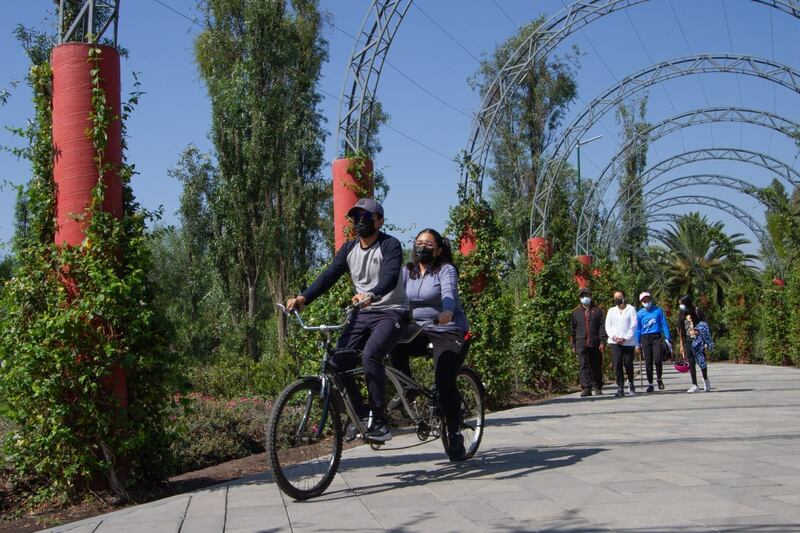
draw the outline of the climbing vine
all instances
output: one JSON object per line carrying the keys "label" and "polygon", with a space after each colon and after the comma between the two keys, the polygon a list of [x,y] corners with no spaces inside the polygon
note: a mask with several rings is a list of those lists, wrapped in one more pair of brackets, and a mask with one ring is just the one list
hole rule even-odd
{"label": "climbing vine", "polygon": [[[511,361],[508,355],[511,333],[512,299],[509,292],[503,290],[503,279],[508,270],[508,262],[502,244],[501,233],[492,209],[486,201],[468,193],[470,187],[463,185],[459,188],[459,204],[451,209],[447,234],[455,236],[458,244],[469,241],[474,244],[474,249],[465,254],[459,249],[453,249],[459,271],[459,290],[462,303],[470,322],[470,328],[477,335],[472,342],[468,363],[481,373],[490,396],[495,401],[501,399],[511,386]],[[476,191],[480,174],[478,166],[464,157],[461,163],[471,189]]]}
{"label": "climbing vine", "polygon": [[[147,278],[151,260],[145,238],[145,223],[149,214],[134,203],[129,183],[134,171],[129,164],[116,165],[106,161],[107,129],[122,118],[111,113],[98,68],[107,49],[92,45],[87,60],[91,63],[92,103],[86,134],[92,141],[98,174],[116,171],[123,183],[123,216],[120,220],[102,209],[105,187],[102,178],[92,190],[92,200],[86,212],[74,215],[85,227],[86,238],[80,246],[58,246],[53,242],[55,229],[51,103],[51,72],[46,62],[33,66],[28,80],[33,90],[36,119],[24,133],[29,143],[23,154],[32,162],[33,176],[21,193],[25,207],[25,220],[13,241],[18,267],[2,296],[6,311],[0,331],[0,385],[8,416],[19,428],[4,444],[4,450],[19,476],[38,482],[40,496],[72,497],[101,485],[124,497],[128,487],[142,480],[159,479],[169,467],[167,413],[171,395],[176,389],[177,363],[167,351],[169,332],[164,320],[152,306],[152,290]],[[124,371],[127,378],[127,406],[112,393],[110,377],[116,368]],[[128,101],[126,114],[134,103]]]}

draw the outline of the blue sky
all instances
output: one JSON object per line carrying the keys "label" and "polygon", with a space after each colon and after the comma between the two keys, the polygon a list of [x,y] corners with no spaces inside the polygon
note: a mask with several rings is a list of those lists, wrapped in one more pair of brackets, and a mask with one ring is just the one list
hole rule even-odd
{"label": "blue sky", "polygon": [[[417,0],[401,25],[387,58],[397,69],[385,66],[377,93],[392,121],[380,134],[384,149],[377,159],[392,189],[384,205],[390,222],[407,230],[399,233],[405,239],[413,237],[413,228],[445,227],[449,207],[455,203],[459,169],[450,159],[466,147],[471,127],[470,115],[478,110],[481,101],[465,81],[478,68],[478,59],[512,34],[518,26],[542,14],[549,17],[564,7],[562,0]],[[800,68],[797,55],[800,20],[750,0],[651,0],[600,19],[569,37],[555,53],[565,53],[575,44],[583,53],[578,74],[579,98],[571,107],[567,124],[599,93],[630,74],[654,63],[695,53],[733,52],[767,58]],[[128,0],[121,3],[119,41],[131,54],[122,64],[124,94],[131,89],[131,71],[139,72],[146,94],[129,122],[129,158],[141,173],[133,182],[135,195],[146,208],[164,207],[164,224],[175,224],[181,186],[166,174],[188,143],[209,151],[209,101],[193,61],[192,37],[201,28],[161,4],[192,17],[195,0]],[[707,74],[666,81],[651,89],[648,119],[655,123],[674,114],[703,107],[732,105],[772,111],[800,123],[797,93],[764,80],[728,74]],[[370,2],[363,0],[326,0],[319,2],[333,24],[326,29],[330,57],[322,72],[323,113],[327,121],[326,159],[331,162],[339,155],[335,145],[338,103],[353,42],[348,34],[356,34]],[[651,164],[686,150],[711,147],[740,147],[763,152],[796,166],[798,151],[792,142],[779,133],[749,125],[719,124],[686,128],[653,144],[648,155]],[[24,77],[28,62],[11,34],[16,23],[52,28],[52,22],[43,22],[52,6],[52,0],[6,0],[0,27],[0,87]],[[604,137],[582,148],[582,173],[595,178],[619,147],[619,126],[609,113],[588,134]],[[766,184],[772,179],[760,168],[726,160],[692,164],[669,176],[714,172]],[[0,125],[22,125],[32,114],[28,89],[20,84],[8,104],[0,108]],[[751,198],[734,194],[729,189],[697,188],[691,192],[728,199],[763,222],[763,209]],[[14,192],[7,187],[0,191],[0,242],[12,237]],[[28,179],[28,165],[0,152],[0,179],[18,184]],[[708,218],[723,220],[728,228],[753,238],[747,227],[731,217],[709,209]],[[0,145],[19,144],[18,140],[1,131]],[[462,113],[440,103],[407,78],[444,100]]]}

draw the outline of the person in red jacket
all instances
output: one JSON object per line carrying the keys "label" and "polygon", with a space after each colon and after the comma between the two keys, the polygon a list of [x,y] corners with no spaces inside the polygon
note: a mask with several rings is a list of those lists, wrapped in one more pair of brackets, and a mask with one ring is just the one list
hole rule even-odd
{"label": "person in red jacket", "polygon": [[579,360],[579,378],[582,389],[581,397],[591,396],[593,384],[596,395],[601,395],[603,386],[602,363],[602,353],[605,349],[607,338],[604,322],[604,312],[592,301],[590,289],[582,287],[579,291],[580,304],[572,311],[571,326],[571,345]]}

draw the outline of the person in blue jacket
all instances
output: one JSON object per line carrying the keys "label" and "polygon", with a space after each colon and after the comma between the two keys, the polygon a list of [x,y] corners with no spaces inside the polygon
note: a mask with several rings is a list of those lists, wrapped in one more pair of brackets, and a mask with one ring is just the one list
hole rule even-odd
{"label": "person in blue jacket", "polygon": [[665,314],[661,308],[655,304],[649,292],[642,292],[639,296],[642,307],[637,314],[637,327],[635,335],[636,347],[636,352],[644,354],[648,384],[646,392],[654,392],[653,377],[653,363],[655,363],[658,389],[662,391],[665,387],[662,378],[662,341],[666,341],[667,345],[670,346],[670,333]]}

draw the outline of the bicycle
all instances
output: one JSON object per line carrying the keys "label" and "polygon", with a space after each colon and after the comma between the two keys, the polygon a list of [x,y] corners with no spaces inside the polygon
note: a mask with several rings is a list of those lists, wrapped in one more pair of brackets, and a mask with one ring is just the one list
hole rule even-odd
{"label": "bicycle", "polygon": [[[360,356],[360,350],[336,350],[332,335],[346,326],[361,305],[357,304],[346,307],[344,321],[337,325],[306,326],[297,310],[291,312],[279,304],[283,313],[295,317],[303,330],[321,332],[323,356],[319,374],[311,376],[303,376],[285,388],[274,403],[267,429],[267,454],[276,482],[282,491],[294,499],[303,500],[321,495],[331,483],[339,467],[343,443],[343,417],[347,416],[359,435],[365,435],[369,426],[358,415],[353,403],[341,381],[340,375],[350,374],[356,376],[363,373],[363,366],[340,374],[335,373],[330,366],[332,356]],[[449,446],[445,420],[439,413],[436,393],[393,367],[385,365],[386,375],[396,388],[404,409],[414,423],[417,438],[421,441],[441,439],[446,454]],[[459,427],[464,439],[466,454],[460,459],[465,460],[474,456],[482,441],[484,422],[484,390],[478,373],[462,365],[457,374],[457,383],[461,398]],[[401,342],[411,342],[429,323]],[[384,444],[361,438],[376,450]],[[410,401],[405,391],[417,392],[416,400]]]}

